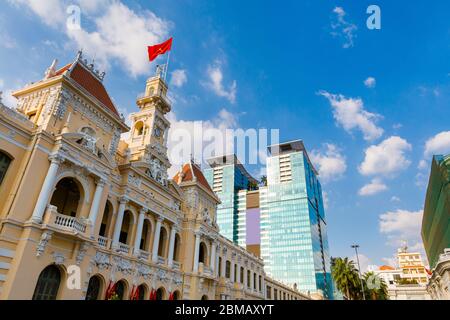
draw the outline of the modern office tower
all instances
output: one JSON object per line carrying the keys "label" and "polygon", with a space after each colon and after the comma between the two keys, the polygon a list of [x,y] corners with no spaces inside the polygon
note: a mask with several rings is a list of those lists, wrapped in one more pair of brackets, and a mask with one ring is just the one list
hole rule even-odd
{"label": "modern office tower", "polygon": [[222,202],[218,209],[217,218],[221,233],[264,260],[266,272],[285,283],[297,287],[300,291],[323,294],[328,300],[333,298],[333,288],[330,271],[330,261],[327,234],[321,187],[316,171],[310,161],[302,141],[294,141],[268,147],[270,155],[267,160],[267,186],[263,186],[256,190],[249,190],[255,183],[234,155],[212,159],[208,162],[211,168],[205,170],[205,176]]}
{"label": "modern office tower", "polygon": [[450,191],[450,154],[446,156],[434,156],[432,163],[429,182],[426,195],[422,224],[422,236],[424,245],[431,268],[435,268],[440,256],[446,248],[450,248]]}
{"label": "modern office tower", "polygon": [[286,283],[297,286],[299,290],[312,293],[322,293],[328,299],[333,299],[330,266],[330,260],[327,236],[327,228],[324,211],[321,186],[317,177],[317,173],[310,161],[306,150],[302,141],[298,140],[268,147],[269,155],[267,162],[267,186],[260,189],[261,227],[261,256],[266,264],[266,272]]}
{"label": "modern office tower", "polygon": [[208,182],[221,201],[217,209],[217,222],[220,229],[220,233],[235,243],[243,242],[239,240],[238,227],[238,209],[240,205],[239,190],[246,190],[250,189],[256,185],[256,180],[250,175],[239,161],[235,155],[227,155],[206,160],[210,167],[204,170],[204,174]]}

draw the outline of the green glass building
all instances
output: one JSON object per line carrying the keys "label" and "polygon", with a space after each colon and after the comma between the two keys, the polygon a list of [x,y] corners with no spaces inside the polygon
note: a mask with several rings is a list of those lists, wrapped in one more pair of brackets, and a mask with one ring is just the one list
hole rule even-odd
{"label": "green glass building", "polygon": [[422,237],[424,245],[431,268],[434,268],[439,258],[440,254],[444,253],[444,249],[450,248],[450,155],[445,156],[434,156],[432,163],[430,176],[426,196],[422,224]]}

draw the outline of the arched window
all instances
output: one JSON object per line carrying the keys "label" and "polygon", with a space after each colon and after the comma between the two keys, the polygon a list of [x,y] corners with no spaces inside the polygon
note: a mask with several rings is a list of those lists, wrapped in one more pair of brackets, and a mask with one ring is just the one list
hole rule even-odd
{"label": "arched window", "polygon": [[135,124],[135,135],[138,136],[139,136],[143,135],[144,127],[144,125],[142,121],[140,121]]}
{"label": "arched window", "polygon": [[207,295],[203,295],[201,298],[201,300],[208,300],[208,296]]}
{"label": "arched window", "polygon": [[50,265],[45,268],[40,274],[36,285],[32,300],[56,300],[61,280],[61,273],[59,269],[54,265]]}
{"label": "arched window", "polygon": [[68,177],[62,179],[57,183],[56,188],[53,194],[51,199],[50,204],[57,207],[58,213],[75,217],[77,214],[79,204],[81,196],[80,190],[77,182],[72,178]]}
{"label": "arched window", "polygon": [[222,275],[222,259],[223,258],[219,257],[218,268],[218,274],[220,278]]}
{"label": "arched window", "polygon": [[244,281],[244,267],[241,267],[240,270],[240,283],[243,283]]}
{"label": "arched window", "polygon": [[231,276],[231,262],[227,260],[226,263],[225,276],[226,278],[230,278]]}
{"label": "arched window", "polygon": [[164,300],[165,298],[165,291],[163,287],[159,287],[161,288],[157,289],[156,294],[156,300]]}
{"label": "arched window", "polygon": [[0,186],[2,182],[10,165],[12,159],[7,155],[4,152],[0,151]]}
{"label": "arched window", "polygon": [[115,286],[115,293],[118,297],[118,300],[123,300],[125,292],[125,285],[124,281],[121,280],[117,282]]}
{"label": "arched window", "polygon": [[138,286],[136,290],[138,290],[137,299],[140,300],[144,300],[146,292],[146,286],[143,284],[142,284]]}
{"label": "arched window", "polygon": [[140,250],[149,251],[150,241],[151,226],[150,222],[146,219],[145,218],[143,225],[141,241],[140,246]]}
{"label": "arched window", "polygon": [[207,250],[206,246],[204,242],[202,242],[200,243],[199,252],[199,262],[204,264],[205,266],[207,262]]}
{"label": "arched window", "polygon": [[257,279],[257,275],[255,272],[253,275],[253,289],[256,289]]}
{"label": "arched window", "polygon": [[258,279],[260,280],[258,280],[259,282],[259,288],[261,292],[262,290],[262,276],[260,275]]}
{"label": "arched window", "polygon": [[250,288],[251,288],[251,274],[250,270],[247,270],[247,287]]}
{"label": "arched window", "polygon": [[96,300],[100,297],[99,296],[101,289],[101,280],[99,276],[95,275],[90,278],[86,295],[85,300]]}
{"label": "arched window", "polygon": [[181,295],[179,291],[177,290],[173,292],[173,300],[179,300],[181,299]]}
{"label": "arched window", "polygon": [[178,232],[175,236],[174,254],[174,261],[180,261],[180,252],[181,240],[179,235]]}
{"label": "arched window", "polygon": [[158,255],[162,257],[165,257],[166,246],[167,238],[167,232],[165,228],[163,227],[161,227],[159,241],[158,251]]}
{"label": "arched window", "polygon": [[103,237],[107,237],[109,230],[110,219],[112,215],[112,206],[110,202],[108,201],[107,201],[105,206],[104,213],[102,218],[102,222],[100,228],[99,235]]}
{"label": "arched window", "polygon": [[120,243],[126,244],[130,241],[130,237],[129,235],[131,230],[132,224],[132,213],[128,210],[127,209],[124,213],[119,240]]}
{"label": "arched window", "polygon": [[96,134],[95,130],[90,127],[84,127],[79,131],[82,133],[91,137],[95,138]]}

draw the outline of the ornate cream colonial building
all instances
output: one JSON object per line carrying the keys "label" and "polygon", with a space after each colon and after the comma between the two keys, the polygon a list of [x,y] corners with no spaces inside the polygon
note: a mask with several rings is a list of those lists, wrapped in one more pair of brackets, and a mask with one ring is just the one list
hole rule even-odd
{"label": "ornate cream colonial building", "polygon": [[[0,104],[0,299],[266,299],[310,299],[305,295],[266,276],[262,260],[220,236],[216,221],[216,207],[219,201],[196,164],[187,162],[173,179],[168,178],[167,136],[170,124],[165,116],[172,109],[167,96],[167,86],[159,72],[147,80],[144,95],[138,98],[136,112],[131,115],[131,130],[124,122],[103,85],[103,75],[83,58],[80,52],[72,63],[56,70],[56,61],[48,68],[43,79],[13,93],[18,101],[16,110]],[[120,140],[121,134],[126,132],[130,134],[126,141]],[[77,286],[76,275],[80,271],[81,286]]]}

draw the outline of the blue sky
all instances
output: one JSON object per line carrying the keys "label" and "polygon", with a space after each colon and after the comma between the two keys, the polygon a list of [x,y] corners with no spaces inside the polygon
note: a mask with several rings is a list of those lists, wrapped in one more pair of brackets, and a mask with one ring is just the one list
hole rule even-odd
{"label": "blue sky", "polygon": [[[283,1],[279,2],[259,1],[119,1],[101,0],[45,1],[11,0],[2,6],[0,21],[0,89],[5,92],[3,99],[9,106],[14,104],[9,92],[29,82],[40,79],[53,58],[58,58],[61,65],[71,61],[80,48],[107,72],[105,84],[119,109],[126,114],[137,110],[134,102],[155,66],[146,61],[146,46],[173,36],[174,42],[169,70],[171,97],[174,102],[171,118],[174,127],[185,127],[200,119],[207,127],[257,128],[280,129],[280,140],[303,139],[320,174],[326,196],[329,239],[332,256],[352,256],[351,243],[360,243],[364,263],[381,265],[388,262],[403,239],[412,247],[420,249],[419,231],[431,156],[437,153],[450,153],[449,109],[450,95],[450,30],[448,1]],[[366,27],[367,7],[375,3],[381,8],[381,30],[370,30]],[[67,30],[67,6],[75,3],[81,10],[81,30]],[[248,166],[252,173],[259,174],[258,166]]]}

